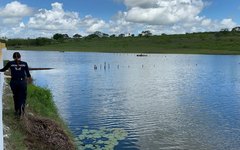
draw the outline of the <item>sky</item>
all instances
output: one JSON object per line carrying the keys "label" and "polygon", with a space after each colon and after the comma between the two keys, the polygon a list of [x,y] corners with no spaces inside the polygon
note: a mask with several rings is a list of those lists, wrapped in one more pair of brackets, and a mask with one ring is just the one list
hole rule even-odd
{"label": "sky", "polygon": [[224,28],[232,29],[232,28],[240,25],[240,0],[20,0],[16,1],[4,0],[0,0],[0,37],[15,38],[26,38],[47,37],[51,37],[56,33],[68,34],[70,37],[77,33],[85,36],[98,31],[111,35],[128,34],[133,34],[137,35],[143,31],[150,30],[154,35],[167,34],[180,34],[196,32],[218,31]]}

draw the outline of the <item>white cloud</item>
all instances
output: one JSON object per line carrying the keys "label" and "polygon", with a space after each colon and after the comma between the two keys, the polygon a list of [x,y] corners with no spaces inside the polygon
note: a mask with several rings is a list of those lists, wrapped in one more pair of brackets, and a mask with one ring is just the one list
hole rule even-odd
{"label": "white cloud", "polygon": [[172,1],[166,0],[145,0],[141,1],[135,0],[124,0],[124,4],[129,8],[127,12],[126,19],[127,21],[139,23],[145,23],[155,25],[171,25],[180,22],[193,20],[196,16],[198,16],[204,7],[204,3],[200,0],[170,0]]}
{"label": "white cloud", "polygon": [[226,19],[224,19],[221,21],[221,25],[226,28],[232,28],[236,26],[237,24],[230,18]]}
{"label": "white cloud", "polygon": [[204,26],[208,26],[212,23],[211,19],[204,19],[203,21],[202,19],[201,25]]}
{"label": "white cloud", "polygon": [[144,8],[148,8],[151,7],[149,8],[157,7],[157,4],[158,0],[124,0],[124,4],[129,8],[138,7]]}
{"label": "white cloud", "polygon": [[[117,27],[111,29],[114,31],[121,30],[122,32],[131,30],[139,33],[139,31],[148,30],[152,31],[152,33],[157,34],[167,33],[168,34],[176,34],[190,32],[220,31],[223,28],[231,28],[238,25],[232,19],[228,19],[216,20],[208,18],[205,16],[200,16],[200,14],[204,8],[210,6],[211,3],[201,0],[140,0],[142,1],[136,0],[122,0],[125,5],[126,5],[127,9],[125,12],[121,12],[122,16],[118,18],[123,22],[128,23],[127,27],[123,24],[118,22],[114,22]],[[138,28],[138,30],[135,29]]]}
{"label": "white cloud", "polygon": [[181,21],[174,24],[164,24],[160,25],[144,23],[129,22],[126,18],[127,14],[127,12],[119,12],[115,19],[110,22],[109,23],[109,29],[110,33],[133,33],[138,34],[145,30],[149,30],[154,34],[158,34],[158,35],[163,33],[170,34],[180,34],[196,32],[216,31],[220,31],[223,28],[227,28],[232,29],[230,28],[234,27],[238,25],[231,19],[227,19],[217,20],[210,19],[204,16],[195,16],[195,17],[185,21]]}
{"label": "white cloud", "polygon": [[81,27],[80,25],[80,27],[85,30],[86,33],[90,33],[90,34],[95,32],[96,31],[100,31],[102,32],[107,30],[108,26],[108,25],[104,20],[96,18],[94,18],[90,15],[85,16],[80,22]]}
{"label": "white cloud", "polygon": [[25,25],[22,21],[19,25],[19,27],[24,28],[25,28]]}
{"label": "white cloud", "polygon": [[25,4],[21,4],[21,3],[17,1],[14,1],[8,4],[3,8],[0,8],[0,16],[3,17],[23,17],[28,16],[32,14],[32,9],[26,5]]}
{"label": "white cloud", "polygon": [[19,37],[24,38],[27,32],[25,30],[25,24],[22,22],[21,22],[17,24],[16,25],[11,27],[7,26],[5,26],[1,27],[0,37],[4,37],[13,38]]}
{"label": "white cloud", "polygon": [[19,23],[22,19],[21,18],[17,18],[13,17],[15,18],[2,18],[2,24],[5,25],[14,25],[14,26]]}
{"label": "white cloud", "polygon": [[32,17],[30,17],[28,24],[27,23],[28,28],[38,30],[60,31],[63,30],[63,31],[78,30],[78,26],[80,19],[78,13],[74,12],[68,12],[63,10],[63,4],[59,3],[56,2],[56,3],[51,4],[52,8],[51,10],[43,9],[39,9],[37,14],[36,14]]}
{"label": "white cloud", "polygon": [[[89,15],[86,16],[82,19],[80,19],[79,14],[76,12],[65,11],[63,8],[63,4],[61,3],[56,2],[51,4],[52,8],[50,10],[44,9],[40,9],[36,11],[34,15],[27,20],[28,21],[24,23],[21,18],[16,19],[14,20],[11,18],[6,17],[6,18],[0,20],[0,25],[4,23],[12,24],[16,24],[14,26],[10,27],[2,26],[0,35],[3,36],[8,35],[8,37],[21,37],[25,38],[30,37],[51,37],[53,34],[58,33],[66,33],[70,35],[70,36],[76,33],[82,33],[82,35],[86,35],[92,33],[96,31],[101,31],[107,33],[108,25],[105,21],[101,19],[95,18]],[[6,7],[9,5],[8,3]]]}
{"label": "white cloud", "polygon": [[80,33],[85,35],[90,34],[96,31],[106,31],[107,33],[108,25],[104,20],[92,17],[91,15],[88,15],[81,19],[78,13],[77,12],[73,12],[65,11],[63,8],[63,4],[57,2],[52,4],[51,3],[52,9],[49,10],[45,9],[39,9],[37,13],[32,17],[31,16],[26,26],[28,29],[36,32],[37,31],[41,33],[41,35],[45,34],[45,36],[51,36],[55,33],[66,33],[70,35],[70,36],[76,33]]}
{"label": "white cloud", "polygon": [[24,4],[21,4],[21,3],[17,1],[15,1],[8,3],[5,7],[1,8],[0,9],[0,20],[1,18],[0,24],[7,25],[11,25],[13,26],[21,22],[21,21],[24,17],[29,16],[33,13],[33,9]]}
{"label": "white cloud", "polygon": [[86,31],[89,33],[90,33],[101,30],[102,29],[106,26],[105,22],[102,20],[99,21],[91,25]]}
{"label": "white cloud", "polygon": [[142,25],[137,23],[133,23],[128,21],[126,21],[126,12],[118,12],[118,14],[112,19],[114,20],[109,21],[109,31],[107,31],[111,34],[123,34],[121,33],[125,34],[137,32],[137,30],[142,28]]}

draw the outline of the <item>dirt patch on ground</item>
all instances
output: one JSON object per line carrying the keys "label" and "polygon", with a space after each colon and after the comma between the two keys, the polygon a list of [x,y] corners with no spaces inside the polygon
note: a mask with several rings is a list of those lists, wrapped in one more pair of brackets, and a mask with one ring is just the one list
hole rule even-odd
{"label": "dirt patch on ground", "polygon": [[60,126],[53,121],[49,119],[37,117],[29,115],[28,115],[23,118],[22,122],[28,134],[27,138],[25,140],[28,149],[42,149],[47,150],[45,149],[58,150],[73,150],[75,149],[73,144],[69,138]]}

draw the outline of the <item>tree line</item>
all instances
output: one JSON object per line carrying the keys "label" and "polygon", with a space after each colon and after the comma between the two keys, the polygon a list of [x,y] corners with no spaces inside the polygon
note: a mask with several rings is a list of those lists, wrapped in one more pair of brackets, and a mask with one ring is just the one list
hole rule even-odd
{"label": "tree line", "polygon": [[[54,34],[51,38],[41,37],[39,37],[35,39],[29,39],[31,38],[26,39],[22,39],[18,38],[14,39],[1,38],[0,41],[1,42],[6,43],[7,46],[11,46],[17,48],[19,48],[24,45],[25,46],[42,46],[57,43],[63,42],[71,40],[76,40],[80,39],[87,40],[99,38],[120,38],[129,36],[134,37],[135,37],[134,34],[121,34],[117,35],[113,34],[114,35],[109,35],[105,33],[98,31],[97,31],[92,34],[86,35],[88,36],[83,36],[79,34],[75,34],[71,37],[67,34],[58,33]],[[143,31],[142,33],[137,36],[150,36],[153,34],[149,31]]]}
{"label": "tree line", "polygon": [[[97,31],[92,34],[86,35],[88,36],[83,36],[79,34],[74,34],[71,38],[68,34],[56,33],[50,38],[43,37],[39,37],[34,39],[27,38],[29,39],[19,39],[21,38],[15,39],[7,39],[6,37],[2,38],[0,38],[0,42],[5,43],[6,43],[7,46],[11,46],[17,48],[19,48],[24,45],[25,46],[42,46],[57,43],[65,42],[71,40],[80,40],[78,39],[84,40],[88,40],[100,38],[115,38],[134,37],[144,37],[157,36],[155,35],[154,35],[148,30],[144,31],[141,32],[141,33],[137,35],[131,34],[121,34],[117,35],[113,34],[111,35],[98,31]],[[229,34],[240,33],[240,27],[235,27],[230,30],[226,28],[224,29],[222,29],[218,32],[212,32],[210,33],[214,33],[216,37],[220,37],[224,35]],[[164,34],[160,35],[158,36],[163,36],[167,35],[163,33]],[[187,33],[185,34],[189,34],[191,33]],[[192,33],[190,34],[195,34],[193,33]]]}

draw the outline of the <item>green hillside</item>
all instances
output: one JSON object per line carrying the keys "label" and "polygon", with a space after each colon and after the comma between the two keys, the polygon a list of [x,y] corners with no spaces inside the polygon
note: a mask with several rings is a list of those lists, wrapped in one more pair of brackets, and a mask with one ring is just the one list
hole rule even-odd
{"label": "green hillside", "polygon": [[51,39],[51,41],[46,44],[35,46],[31,44],[26,44],[27,39],[20,42],[16,44],[16,40],[8,40],[7,45],[8,49],[38,50],[45,50],[68,51],[73,51],[96,52],[100,52],[139,53],[166,53],[189,54],[240,54],[240,32],[227,32],[224,31],[220,32],[194,33],[189,34],[173,35],[168,35],[141,37],[109,37],[99,38],[101,37],[87,38],[76,39],[70,38],[59,41]]}

